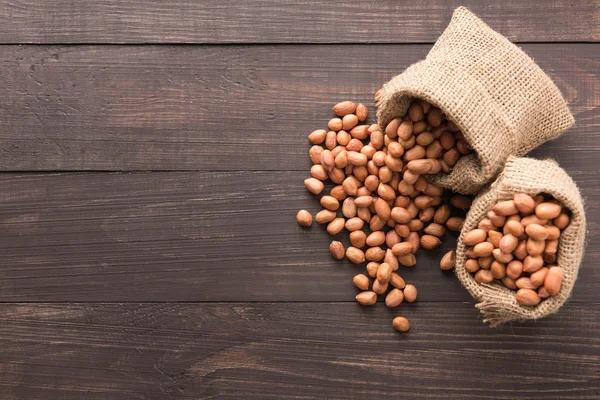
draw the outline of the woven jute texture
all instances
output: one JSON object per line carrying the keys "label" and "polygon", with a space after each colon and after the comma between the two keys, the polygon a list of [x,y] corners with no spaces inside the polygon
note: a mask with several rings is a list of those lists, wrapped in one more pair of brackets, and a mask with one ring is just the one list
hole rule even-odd
{"label": "woven jute texture", "polygon": [[[537,319],[556,312],[568,298],[576,280],[584,249],[586,226],[583,202],[577,186],[565,171],[554,160],[541,160],[526,158],[509,157],[504,169],[496,181],[475,199],[468,213],[457,243],[456,258],[456,274],[463,285],[478,302],[477,306],[486,321],[492,326],[515,320]],[[516,300],[515,292],[498,283],[486,284],[479,284],[465,268],[465,251],[467,246],[461,241],[465,234],[476,227],[480,221],[486,217],[488,211],[499,201],[512,199],[515,193],[526,193],[531,195],[548,194],[562,203],[571,213],[571,221],[567,228],[563,230],[559,240],[557,264],[562,267],[564,276],[561,288],[558,294],[542,301],[541,303],[534,307],[520,305]]]}
{"label": "woven jute texture", "polygon": [[376,101],[378,122],[383,131],[391,119],[404,116],[413,98],[425,99],[440,108],[452,122],[458,126],[476,153],[461,158],[450,174],[440,174],[430,178],[436,183],[460,193],[469,194],[477,193],[483,186],[498,175],[509,155],[523,155],[544,142],[557,137],[575,122],[559,90],[550,79],[529,56],[503,36],[494,31],[466,8],[460,6],[454,13],[450,23],[424,60],[417,62],[384,85]]}

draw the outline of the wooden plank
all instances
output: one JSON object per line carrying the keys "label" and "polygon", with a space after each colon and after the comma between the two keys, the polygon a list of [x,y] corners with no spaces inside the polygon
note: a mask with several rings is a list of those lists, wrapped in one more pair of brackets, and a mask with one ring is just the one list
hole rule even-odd
{"label": "wooden plank", "polygon": [[[284,45],[274,46],[0,46],[0,171],[33,170],[306,170],[309,166],[307,133],[323,126],[332,117],[331,106],[340,100],[351,99],[371,105],[373,93],[390,78],[426,55],[431,45],[311,45],[307,46]],[[566,96],[577,118],[577,125],[561,138],[545,147],[544,156],[576,157],[581,163],[597,161],[600,93],[600,44],[528,44],[523,47],[553,78]]]}
{"label": "wooden plank", "polygon": [[0,43],[289,43],[391,43],[434,42],[448,23],[453,10],[459,6],[466,6],[494,28],[516,41],[591,41],[600,39],[600,15],[598,1],[533,1],[511,0],[500,2],[482,2],[475,0],[439,0],[428,2],[381,0],[376,2],[330,1],[300,1],[253,0],[241,3],[231,0],[207,0],[201,1],[175,0],[170,2],[131,0],[125,1],[103,0],[70,1],[66,0],[28,0],[17,2],[3,0],[0,4]]}
{"label": "wooden plank", "polygon": [[[582,304],[564,306],[560,314],[538,321],[491,329],[478,320],[476,312],[469,304],[453,303],[404,304],[394,311],[380,305],[370,310],[357,305],[335,303],[265,304],[0,304],[0,386],[5,400],[88,399],[189,399],[208,398],[245,399],[355,399],[359,398],[496,399],[595,399],[600,391],[600,305]],[[393,331],[390,321],[398,313],[407,316],[413,324],[410,333],[400,334]]]}
{"label": "wooden plank", "polygon": [[[300,228],[295,221],[296,210],[307,209],[314,213],[320,209],[318,202],[302,185],[304,172],[231,172],[211,173],[189,172],[128,173],[0,174],[0,301],[353,301],[356,291],[350,279],[365,268],[332,260],[328,248],[331,239],[323,227],[316,224],[310,229]],[[571,301],[600,301],[600,238],[598,234],[600,201],[597,170],[588,172],[581,168],[572,172],[586,199],[589,227],[586,257]],[[452,273],[444,273],[438,268],[440,256],[455,246],[455,236],[448,235],[441,249],[419,253],[417,268],[402,268],[401,275],[408,281],[417,284],[422,301],[472,301]],[[345,234],[338,236],[348,243]]]}

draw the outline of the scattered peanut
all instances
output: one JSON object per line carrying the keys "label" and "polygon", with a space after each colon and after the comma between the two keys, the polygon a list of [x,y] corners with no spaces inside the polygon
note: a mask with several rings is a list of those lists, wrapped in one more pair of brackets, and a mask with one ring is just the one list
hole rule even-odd
{"label": "scattered peanut", "polygon": [[[336,117],[329,120],[326,129],[316,129],[307,136],[311,144],[309,155],[313,165],[310,172],[311,176],[304,181],[306,189],[314,195],[322,195],[320,202],[323,208],[314,218],[320,224],[327,224],[327,232],[334,236],[347,229],[351,246],[345,249],[341,241],[331,241],[330,250],[333,258],[339,260],[345,257],[352,263],[360,264],[367,261],[366,274],[358,274],[353,278],[354,285],[362,291],[355,297],[360,304],[371,305],[376,304],[377,296],[387,294],[385,299],[387,307],[395,307],[405,300],[410,303],[417,299],[417,288],[407,283],[395,272],[400,266],[411,267],[418,263],[415,254],[420,247],[429,250],[440,246],[442,237],[449,231],[459,232],[465,219],[456,215],[442,199],[443,189],[427,182],[426,175],[450,172],[461,156],[473,152],[458,127],[447,119],[440,109],[422,100],[416,100],[409,106],[406,117],[393,119],[383,131],[378,124],[369,125],[364,123],[368,117],[368,109],[364,104],[344,101],[332,107]],[[493,261],[492,252],[494,245],[488,241],[488,231],[498,229],[490,227],[472,235],[473,251],[482,257],[489,256],[489,262],[475,263],[477,268],[488,272]],[[471,198],[455,194],[450,200],[453,210],[459,213],[471,206]],[[451,250],[440,261],[440,269],[453,269],[456,254]],[[312,215],[302,210],[297,217],[299,225],[312,225]],[[395,328],[404,332],[410,328],[408,320],[399,316],[393,323]],[[510,209],[500,211],[489,224],[498,224]],[[557,233],[533,227],[540,237]],[[336,185],[327,193],[324,182],[330,180]],[[495,276],[501,276],[506,268],[495,267]],[[564,217],[556,215],[557,221],[563,221]]]}
{"label": "scattered peanut", "polygon": [[403,317],[396,317],[395,319],[394,317],[392,324],[394,328],[398,331],[402,332],[406,332],[410,329],[410,325],[409,320]]}
{"label": "scattered peanut", "polygon": [[373,305],[376,303],[377,299],[377,295],[375,292],[371,291],[363,291],[356,296],[356,300],[362,305]]}
{"label": "scattered peanut", "polygon": [[357,274],[353,279],[355,286],[359,289],[364,291],[368,290],[369,286],[369,281],[368,277],[363,274]]}
{"label": "scattered peanut", "polygon": [[332,241],[330,245],[330,251],[332,255],[336,260],[340,260],[344,258],[345,252],[345,251],[344,247],[342,243],[338,241]]}
{"label": "scattered peanut", "polygon": [[308,211],[304,210],[300,210],[297,214],[296,218],[299,225],[303,226],[308,227],[312,225],[312,216]]}
{"label": "scattered peanut", "polygon": [[415,286],[411,284],[407,284],[404,289],[404,299],[408,302],[413,302],[416,300],[417,296],[417,290]]}
{"label": "scattered peanut", "polygon": [[454,250],[452,250],[445,254],[440,261],[440,268],[443,270],[449,270],[453,269],[455,265],[456,255]]}
{"label": "scattered peanut", "polygon": [[395,288],[394,287],[387,295],[385,301],[387,307],[392,308],[397,307],[403,301],[404,297],[404,295],[401,289]]}

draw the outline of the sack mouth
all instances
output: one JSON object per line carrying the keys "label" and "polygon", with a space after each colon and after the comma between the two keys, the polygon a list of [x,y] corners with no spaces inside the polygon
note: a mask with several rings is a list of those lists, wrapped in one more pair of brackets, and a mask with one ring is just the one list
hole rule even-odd
{"label": "sack mouth", "polygon": [[[426,59],[409,67],[400,75],[384,86],[382,95],[378,103],[384,101],[388,104],[385,110],[378,110],[379,125],[383,131],[392,119],[405,116],[411,102],[415,99],[425,100],[442,111],[446,117],[458,127],[476,154],[460,158],[470,157],[470,166],[477,169],[483,180],[476,184],[483,186],[490,181],[485,177],[496,176],[505,163],[500,154],[507,151],[512,154],[516,152],[518,136],[512,122],[503,114],[504,105],[498,103],[486,89],[484,83],[479,81],[461,66],[450,61],[442,62]],[[447,174],[440,174],[439,179],[444,186],[443,178],[452,175],[452,171]],[[456,75],[464,76],[460,83],[451,78]],[[471,88],[467,93],[464,89],[465,85]],[[502,153],[493,149],[504,148]],[[448,95],[454,92],[455,96]],[[488,106],[495,103],[494,107]]]}

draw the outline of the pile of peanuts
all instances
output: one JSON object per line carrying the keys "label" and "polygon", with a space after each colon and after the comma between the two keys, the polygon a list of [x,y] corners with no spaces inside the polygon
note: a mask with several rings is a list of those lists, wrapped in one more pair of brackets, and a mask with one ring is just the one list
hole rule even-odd
{"label": "pile of peanuts", "polygon": [[522,192],[514,195],[512,200],[501,201],[494,205],[485,219],[480,222],[477,229],[472,230],[464,235],[463,242],[467,246],[465,267],[467,271],[473,274],[476,282],[488,284],[496,280],[508,288],[516,290],[516,300],[521,304],[527,306],[535,306],[542,300],[559,293],[563,278],[563,269],[556,264],[558,244],[561,233],[569,224],[571,218],[558,201],[539,195],[533,197]]}
{"label": "pile of peanuts", "polygon": [[[391,288],[384,299],[387,307],[396,307],[404,300],[411,303],[418,297],[415,285],[407,284],[396,272],[400,266],[411,267],[416,264],[415,254],[419,248],[432,249],[440,245],[440,239],[448,230],[459,232],[465,219],[451,215],[451,206],[442,203],[443,189],[428,182],[423,175],[450,171],[460,157],[472,151],[456,125],[447,120],[439,109],[422,100],[416,100],[410,105],[406,117],[394,119],[382,133],[378,124],[359,124],[368,118],[367,106],[346,101],[337,104],[332,108],[337,116],[328,122],[329,130],[319,129],[307,135],[312,145],[309,152],[313,165],[310,170],[311,176],[304,181],[307,190],[316,195],[321,195],[325,189],[324,181],[331,180],[335,185],[319,200],[324,209],[316,214],[315,219],[319,224],[327,224],[327,233],[337,235],[345,229],[349,232],[350,247],[345,249],[342,242],[333,240],[330,245],[330,253],[338,261],[345,257],[356,265],[368,261],[365,274],[356,275],[352,281],[361,292],[355,298],[361,305],[375,305],[378,295],[383,295]],[[450,204],[457,209],[468,209],[471,204],[470,198],[459,195],[450,197]],[[297,222],[303,226],[312,226],[312,216],[306,209],[297,213]],[[407,331],[411,326],[406,318],[398,317],[393,320],[393,327],[400,331]],[[445,263],[454,262],[446,257]]]}

